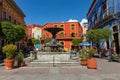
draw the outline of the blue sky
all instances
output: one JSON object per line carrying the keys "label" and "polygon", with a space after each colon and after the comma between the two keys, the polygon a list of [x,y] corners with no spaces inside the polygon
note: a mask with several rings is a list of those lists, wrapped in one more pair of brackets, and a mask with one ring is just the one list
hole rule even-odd
{"label": "blue sky", "polygon": [[80,23],[82,19],[85,18],[86,18],[86,13],[87,13],[90,6],[93,1],[94,0],[15,0],[15,1],[21,9],[25,14],[26,15],[25,20],[26,24],[38,24],[43,25],[47,23],[54,22],[64,22],[62,21],[66,22],[70,19],[78,20]]}

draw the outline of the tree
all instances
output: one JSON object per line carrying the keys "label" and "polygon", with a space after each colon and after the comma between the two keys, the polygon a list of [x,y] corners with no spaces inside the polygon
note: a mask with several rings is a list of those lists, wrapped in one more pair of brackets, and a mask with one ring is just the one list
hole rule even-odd
{"label": "tree", "polygon": [[108,41],[111,35],[112,35],[112,31],[108,28],[105,28],[101,29],[89,30],[87,34],[87,38],[89,39],[94,43],[96,43],[98,52],[99,54],[99,44],[101,40],[103,40]]}
{"label": "tree", "polygon": [[74,49],[77,49],[77,51],[79,47],[79,43],[82,41],[79,39],[75,39],[75,37],[72,41],[72,42]]}
{"label": "tree", "polygon": [[72,43],[74,46],[78,46],[80,42],[80,39],[74,39],[73,38]]}
{"label": "tree", "polygon": [[39,39],[38,39],[33,38],[29,39],[29,42],[33,45],[37,44],[38,42],[39,44]]}
{"label": "tree", "polygon": [[16,36],[16,40],[14,41],[19,41],[24,38],[25,38],[26,34],[25,33],[25,28],[22,26],[18,25],[14,25],[15,30],[17,34]]}
{"label": "tree", "polygon": [[107,41],[109,41],[110,36],[112,35],[112,31],[108,28],[103,28],[102,32],[103,38]]}
{"label": "tree", "polygon": [[51,38],[47,38],[44,40],[44,44],[45,44],[51,41]]}
{"label": "tree", "polygon": [[1,23],[2,31],[6,39],[12,41],[12,42],[19,41],[25,37],[25,28],[22,26],[13,24],[13,23],[6,21],[2,22]]}

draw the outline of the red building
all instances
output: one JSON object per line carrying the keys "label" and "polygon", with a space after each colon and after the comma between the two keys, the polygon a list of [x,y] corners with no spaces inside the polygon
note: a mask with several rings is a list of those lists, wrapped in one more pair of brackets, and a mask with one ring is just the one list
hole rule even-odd
{"label": "red building", "polygon": [[72,45],[72,41],[74,38],[77,39],[75,38],[80,39],[82,35],[82,33],[83,31],[81,26],[79,22],[62,22],[58,23],[49,23],[45,24],[42,28],[42,40],[45,40],[47,38],[52,38],[52,37],[51,33],[48,32],[44,30],[44,28],[53,27],[59,27],[64,29],[65,30],[58,32],[60,33],[57,33],[56,37],[57,41],[63,44],[64,45],[64,49],[67,50],[71,49]]}

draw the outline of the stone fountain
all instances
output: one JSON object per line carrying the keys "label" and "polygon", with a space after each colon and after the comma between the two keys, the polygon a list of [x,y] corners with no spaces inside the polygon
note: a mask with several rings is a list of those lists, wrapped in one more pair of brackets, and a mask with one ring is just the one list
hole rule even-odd
{"label": "stone fountain", "polygon": [[[53,27],[50,27],[50,28],[45,28],[46,31],[50,32],[52,34],[52,38],[51,41],[45,44],[45,48],[47,49],[45,51],[47,51],[48,50],[49,52],[59,52],[59,51],[62,52],[61,50],[61,48],[63,48],[63,45],[61,43],[57,42],[57,40],[56,40],[56,35],[58,32],[63,30],[63,28],[57,28],[57,27],[54,27],[54,28]],[[50,51],[49,50],[50,50]]]}
{"label": "stone fountain", "polygon": [[38,62],[41,63],[70,63],[70,53],[69,52],[65,52],[63,48],[63,45],[61,43],[57,42],[56,37],[56,35],[58,32],[63,30],[63,28],[58,28],[56,27],[52,28],[54,27],[51,27],[43,29],[51,33],[53,37],[52,38],[50,42],[46,43],[44,47],[46,47],[44,49],[46,50],[42,51],[38,51],[37,54],[37,60],[35,60],[38,64]]}

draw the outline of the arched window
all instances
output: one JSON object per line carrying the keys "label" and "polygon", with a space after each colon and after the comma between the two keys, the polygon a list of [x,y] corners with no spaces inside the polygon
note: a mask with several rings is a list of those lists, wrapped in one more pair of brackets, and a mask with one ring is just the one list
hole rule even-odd
{"label": "arched window", "polygon": [[59,42],[63,45],[64,45],[64,42]]}
{"label": "arched window", "polygon": [[71,26],[72,31],[73,30],[75,29],[75,25],[73,23]]}
{"label": "arched window", "polygon": [[64,25],[59,26],[63,29],[64,29]]}
{"label": "arched window", "polygon": [[54,25],[55,28],[57,28],[57,25]]}
{"label": "arched window", "polygon": [[75,33],[71,33],[71,37],[75,37]]}
{"label": "arched window", "polygon": [[64,33],[62,31],[60,34],[60,37],[64,37]]}

